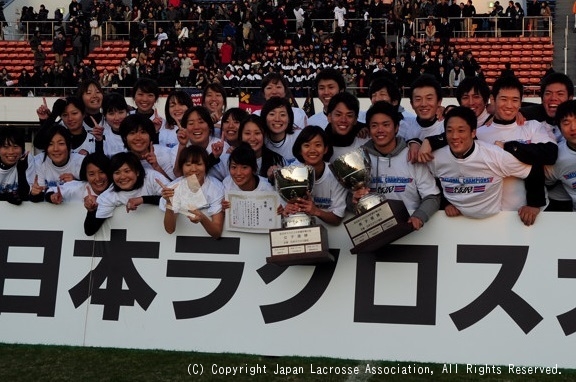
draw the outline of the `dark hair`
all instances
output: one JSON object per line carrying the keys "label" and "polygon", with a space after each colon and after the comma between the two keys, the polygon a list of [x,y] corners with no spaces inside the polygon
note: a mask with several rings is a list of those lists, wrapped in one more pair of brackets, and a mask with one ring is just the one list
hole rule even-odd
{"label": "dark hair", "polygon": [[444,129],[446,129],[448,125],[449,120],[454,117],[458,117],[463,119],[470,127],[472,131],[476,130],[477,126],[477,118],[473,110],[466,107],[458,106],[451,109],[446,115],[444,121]]}
{"label": "dark hair", "polygon": [[426,87],[430,87],[434,88],[438,101],[442,100],[442,89],[440,84],[435,77],[429,74],[423,74],[416,79],[411,85],[410,92],[410,101],[413,101],[413,93],[415,89],[420,88]]}
{"label": "dark hair", "polygon": [[103,172],[105,173],[110,183],[111,180],[111,163],[110,159],[105,155],[101,153],[91,153],[86,155],[82,162],[80,170],[80,181],[87,181],[87,177],[86,173],[88,164],[92,164],[99,168]]}
{"label": "dark hair", "polygon": [[[112,156],[110,160],[110,172],[112,175],[120,168],[125,164],[131,169],[137,173],[137,178],[133,189],[137,189],[141,188],[144,184],[145,177],[146,175],[145,170],[140,160],[137,155],[131,152],[119,152]],[[114,191],[119,192],[123,190],[115,184],[112,176],[111,180],[113,187]]]}
{"label": "dark hair", "polygon": [[[263,141],[262,154],[262,160],[260,168],[259,175],[268,178],[267,172],[269,168],[276,165],[279,166],[284,166],[284,160],[282,156],[266,147]],[[261,131],[264,139],[266,135],[266,124],[262,117],[254,114],[249,114],[246,118],[242,120],[238,131],[239,139],[242,143],[242,134],[245,127],[247,123],[254,123]]]}
{"label": "dark hair", "polygon": [[388,78],[375,78],[370,84],[369,90],[369,94],[370,98],[377,92],[383,89],[386,89],[388,94],[392,100],[390,101],[395,101],[399,104],[401,100],[401,95],[398,86]]}
{"label": "dark hair", "polygon": [[319,82],[325,80],[334,80],[337,84],[339,88],[339,91],[346,91],[346,85],[345,80],[342,74],[339,70],[332,68],[325,68],[320,71],[317,75],[315,81],[316,88],[318,88]]}
{"label": "dark hair", "polygon": [[178,157],[177,164],[177,168],[181,170],[184,164],[189,161],[193,163],[199,163],[200,159],[206,167],[206,171],[208,171],[209,161],[209,157],[207,151],[203,148],[199,146],[195,145],[191,145],[184,148],[180,153]]}
{"label": "dark hair", "polygon": [[553,72],[544,77],[541,81],[541,85],[540,92],[542,98],[547,87],[553,84],[558,83],[564,85],[567,89],[567,93],[569,98],[574,96],[574,84],[572,80],[566,75],[562,73],[558,72]]}
{"label": "dark hair", "polygon": [[25,130],[10,126],[9,126],[4,128],[0,128],[0,146],[7,144],[13,144],[19,146],[22,150],[23,154],[25,150],[25,138],[24,131]]}
{"label": "dark hair", "polygon": [[151,142],[157,144],[158,142],[158,135],[156,131],[155,127],[152,121],[148,118],[142,115],[138,114],[131,114],[124,119],[121,123],[119,128],[121,137],[125,147],[129,150],[127,143],[127,136],[131,133],[139,130],[140,129],[144,130],[149,136]]}
{"label": "dark hair", "polygon": [[[64,103],[59,106],[62,106],[61,111],[59,115],[61,115],[64,113],[65,109],[68,105],[72,105],[74,106],[82,112],[82,114],[85,114],[85,105],[80,97],[74,96],[69,96],[63,99]],[[60,111],[60,109],[58,108],[52,108],[54,109],[58,109],[55,111]]]}
{"label": "dark hair", "polygon": [[458,86],[455,91],[455,96],[459,104],[461,104],[461,100],[463,95],[473,90],[480,95],[485,103],[488,103],[490,95],[490,90],[488,85],[485,80],[478,77],[465,77]]}
{"label": "dark hair", "polygon": [[193,105],[193,103],[190,95],[184,91],[180,90],[175,90],[177,91],[173,91],[167,96],[165,104],[165,116],[167,124],[171,126],[177,125],[177,121],[170,115],[169,110],[169,105],[172,98],[174,98],[178,103],[187,106],[189,110]]}
{"label": "dark hair", "polygon": [[125,97],[115,92],[110,92],[104,96],[102,103],[102,110],[104,115],[112,111],[117,111],[124,110],[129,111],[129,107],[125,99]]}
{"label": "dark hair", "polygon": [[327,112],[330,113],[336,108],[339,103],[343,103],[346,107],[354,112],[356,119],[358,116],[360,107],[358,98],[352,94],[348,92],[340,92],[332,97],[329,103],[327,108]]}
{"label": "dark hair", "polygon": [[102,87],[98,81],[94,79],[87,79],[82,81],[79,85],[77,89],[76,96],[80,98],[87,92],[90,86],[90,85],[94,85],[97,89],[99,91],[103,94],[103,90]]}
{"label": "dark hair", "polygon": [[289,101],[285,98],[275,96],[266,101],[261,110],[261,115],[265,123],[266,129],[267,134],[269,134],[269,129],[266,123],[266,116],[273,110],[280,107],[285,107],[287,111],[289,118],[289,122],[286,130],[286,134],[294,134],[294,114]]}
{"label": "dark hair", "polygon": [[228,120],[228,119],[231,115],[233,119],[239,122],[240,122],[245,119],[248,115],[247,111],[243,109],[238,107],[234,107],[227,110],[226,111],[223,115],[222,119],[222,123],[223,123]]}
{"label": "dark hair", "polygon": [[302,151],[302,145],[312,140],[315,136],[320,136],[327,150],[326,154],[324,154],[323,159],[325,161],[329,161],[333,154],[333,148],[331,144],[328,140],[327,134],[320,126],[314,125],[308,125],[302,130],[296,139],[292,148],[292,152],[295,158],[301,163],[305,163],[304,159],[301,153]]}
{"label": "dark hair", "polygon": [[390,116],[396,128],[399,125],[401,118],[400,114],[398,111],[398,107],[393,105],[388,102],[384,101],[377,101],[367,110],[366,115],[366,119],[365,121],[367,126],[369,127],[370,121],[374,115],[379,114],[384,114]]}
{"label": "dark hair", "polygon": [[292,94],[289,86],[290,86],[286,78],[281,73],[275,72],[269,72],[263,79],[261,84],[261,88],[262,92],[270,83],[281,83],[285,90],[285,98],[290,99],[292,98]]}
{"label": "dark hair", "polygon": [[227,107],[227,93],[225,89],[220,83],[215,82],[207,84],[203,90],[201,100],[203,106],[204,104],[206,95],[209,89],[210,90],[211,90],[221,94],[223,98],[223,105],[225,110]]}
{"label": "dark hair", "polygon": [[557,126],[560,126],[561,120],[569,116],[576,116],[576,100],[569,100],[560,104],[557,109],[555,117]]}
{"label": "dark hair", "polygon": [[156,81],[150,78],[143,77],[139,79],[134,85],[132,91],[132,97],[134,98],[137,91],[140,90],[146,93],[153,93],[156,100],[159,98],[160,93],[160,89]]}
{"label": "dark hair", "polygon": [[203,106],[192,106],[183,114],[181,123],[183,128],[186,128],[187,123],[190,116],[193,112],[197,112],[201,119],[207,123],[209,127],[209,135],[213,136],[214,128],[214,123],[207,108]]}
{"label": "dark hair", "polygon": [[242,142],[231,152],[228,161],[228,167],[229,169],[233,161],[236,164],[249,166],[253,171],[253,173],[257,173],[257,160],[255,152],[248,143]]}
{"label": "dark hair", "polygon": [[513,76],[505,76],[497,79],[492,86],[492,95],[495,99],[499,93],[503,89],[515,89],[519,91],[521,99],[523,94],[523,85],[517,77]]}
{"label": "dark hair", "polygon": [[48,148],[52,139],[53,139],[55,135],[60,135],[64,137],[66,146],[70,156],[71,146],[71,135],[68,129],[64,126],[60,124],[54,124],[47,130],[44,136],[46,140],[45,141],[45,147],[38,147],[44,151],[44,157],[43,161],[45,161],[47,156]]}

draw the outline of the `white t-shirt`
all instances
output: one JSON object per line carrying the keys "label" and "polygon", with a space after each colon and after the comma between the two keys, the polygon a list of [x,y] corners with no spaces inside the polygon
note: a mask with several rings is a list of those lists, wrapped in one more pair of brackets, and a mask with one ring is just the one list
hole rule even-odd
{"label": "white t-shirt", "polygon": [[[554,137],[546,131],[540,122],[533,120],[525,121],[524,125],[519,125],[515,122],[511,124],[505,125],[493,123],[489,126],[484,125],[477,129],[476,135],[479,140],[491,144],[497,141],[515,141],[528,144],[533,143],[539,143],[556,142]],[[516,177],[512,177],[504,180],[504,187],[502,201],[502,209],[514,211],[527,204],[526,195],[524,182]]]}
{"label": "white t-shirt", "polygon": [[301,130],[295,130],[294,133],[285,135],[285,139],[281,142],[277,143],[271,141],[267,136],[264,143],[266,147],[275,152],[281,155],[284,159],[287,165],[299,163],[292,153],[292,148]]}
{"label": "white t-shirt", "polygon": [[346,8],[342,7],[335,7],[334,9],[335,19],[337,22],[338,27],[344,27],[345,25],[344,15],[346,15]]}
{"label": "white t-shirt", "polygon": [[321,177],[315,180],[311,194],[315,205],[319,208],[325,211],[330,212],[339,217],[344,217],[346,208],[346,201],[347,191],[338,181],[326,163],[324,171]]}
{"label": "white t-shirt", "polygon": [[[87,187],[89,188],[92,195],[96,195],[96,194],[88,182],[76,180],[69,182],[67,182],[59,186],[62,196],[63,202],[83,202],[85,197],[88,195]],[[58,191],[57,187],[52,187],[47,191],[56,193]]]}
{"label": "white t-shirt", "polygon": [[[226,194],[230,191],[242,191],[236,184],[229,174],[222,182]],[[258,176],[259,182],[255,190],[252,191],[274,191],[274,187],[270,184],[266,178]]]}
{"label": "white t-shirt", "polygon": [[[174,170],[174,163],[172,159],[171,149],[154,143],[154,153],[156,157],[157,162],[159,165],[170,179],[175,179]],[[154,170],[151,164],[146,161],[145,159],[141,159],[141,162],[145,170],[148,171]]]}
{"label": "white t-shirt", "polygon": [[160,146],[171,148],[179,144],[177,137],[177,131],[178,127],[173,125],[170,129],[166,123],[160,129],[158,137]]}
{"label": "white t-shirt", "polygon": [[112,217],[116,207],[126,205],[131,198],[154,195],[161,195],[162,188],[156,181],[156,179],[160,180],[163,184],[167,184],[170,181],[161,174],[153,170],[151,171],[146,171],[143,187],[129,191],[114,191],[113,185],[97,197],[97,205],[96,218],[107,218]]}
{"label": "white t-shirt", "polygon": [[103,144],[104,154],[109,157],[110,157],[117,153],[126,151],[125,147],[120,134],[113,131],[111,127],[108,123],[104,121],[103,125],[104,131],[103,136],[104,134],[104,139]]}
{"label": "white t-shirt", "polygon": [[568,147],[566,141],[563,141],[558,144],[559,147],[557,160],[555,164],[551,166],[545,166],[547,183],[552,184],[559,180],[562,184],[563,188],[570,197],[573,204],[573,210],[576,210],[576,152]]}
{"label": "white t-shirt", "polygon": [[36,173],[38,176],[38,184],[42,186],[53,187],[63,184],[65,182],[60,181],[60,175],[67,173],[71,173],[75,179],[80,179],[80,169],[84,156],[76,153],[71,153],[68,162],[64,165],[60,167],[56,166],[47,155],[45,159],[45,154],[43,152],[35,156],[35,161]]}
{"label": "white t-shirt", "polygon": [[[0,169],[0,194],[8,194],[17,191],[18,187],[18,175],[17,164],[8,169]],[[35,158],[29,153],[26,159],[28,163],[26,174],[26,178],[30,186],[33,184],[36,172],[35,167]]]}
{"label": "white t-shirt", "polygon": [[480,141],[476,141],[474,150],[468,157],[461,159],[455,158],[448,146],[434,152],[434,158],[428,165],[432,173],[440,180],[444,197],[465,216],[475,218],[484,218],[495,214],[504,209],[502,195],[504,182],[503,178],[510,177],[526,178],[530,172],[531,166],[521,162],[507,152],[497,146]]}
{"label": "white t-shirt", "polygon": [[[207,216],[210,217],[222,211],[222,201],[224,198],[224,188],[223,183],[210,176],[206,176],[204,182],[201,187],[202,192],[207,202],[207,206],[199,209]],[[160,210],[166,212],[166,200],[162,198],[159,205]],[[183,177],[179,177],[167,186],[172,186],[182,181]],[[177,189],[181,189],[180,185]]]}

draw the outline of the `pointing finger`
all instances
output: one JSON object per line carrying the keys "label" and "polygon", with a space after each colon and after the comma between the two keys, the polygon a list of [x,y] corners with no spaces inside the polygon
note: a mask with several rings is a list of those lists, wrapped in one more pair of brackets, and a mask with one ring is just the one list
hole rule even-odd
{"label": "pointing finger", "polygon": [[45,97],[43,97],[43,104],[47,109],[48,105],[47,107],[47,102]]}
{"label": "pointing finger", "polygon": [[89,186],[86,186],[86,188],[88,196],[93,196],[91,189]]}

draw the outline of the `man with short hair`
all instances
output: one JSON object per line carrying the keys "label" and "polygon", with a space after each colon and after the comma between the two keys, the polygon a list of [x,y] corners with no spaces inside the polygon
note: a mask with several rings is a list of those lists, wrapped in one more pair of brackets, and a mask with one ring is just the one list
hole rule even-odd
{"label": "man with short hair", "polygon": [[323,106],[323,110],[315,114],[308,119],[308,124],[320,126],[324,129],[328,124],[327,111],[330,100],[335,95],[346,90],[346,85],[345,80],[342,74],[339,70],[331,68],[327,68],[322,70],[317,74],[315,82],[316,82],[317,95]]}
{"label": "man with short hair", "polygon": [[434,158],[428,165],[432,173],[439,179],[444,196],[449,203],[445,208],[446,215],[450,217],[461,215],[472,218],[484,218],[494,215],[504,209],[502,199],[505,180],[512,177],[525,178],[531,174],[531,166],[523,163],[495,145],[475,139],[477,132],[475,114],[471,109],[459,106],[452,109],[448,112],[444,121],[448,145],[437,151]]}

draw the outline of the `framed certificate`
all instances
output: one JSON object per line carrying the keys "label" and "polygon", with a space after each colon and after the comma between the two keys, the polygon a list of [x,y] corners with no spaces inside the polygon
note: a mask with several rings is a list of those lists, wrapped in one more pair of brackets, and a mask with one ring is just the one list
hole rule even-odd
{"label": "framed certificate", "polygon": [[277,213],[277,209],[279,205],[279,197],[277,193],[272,191],[252,191],[248,192],[242,191],[231,191],[225,196],[230,203],[230,208],[226,210],[225,227],[227,230],[253,233],[268,233],[270,229],[280,228],[280,217]]}

